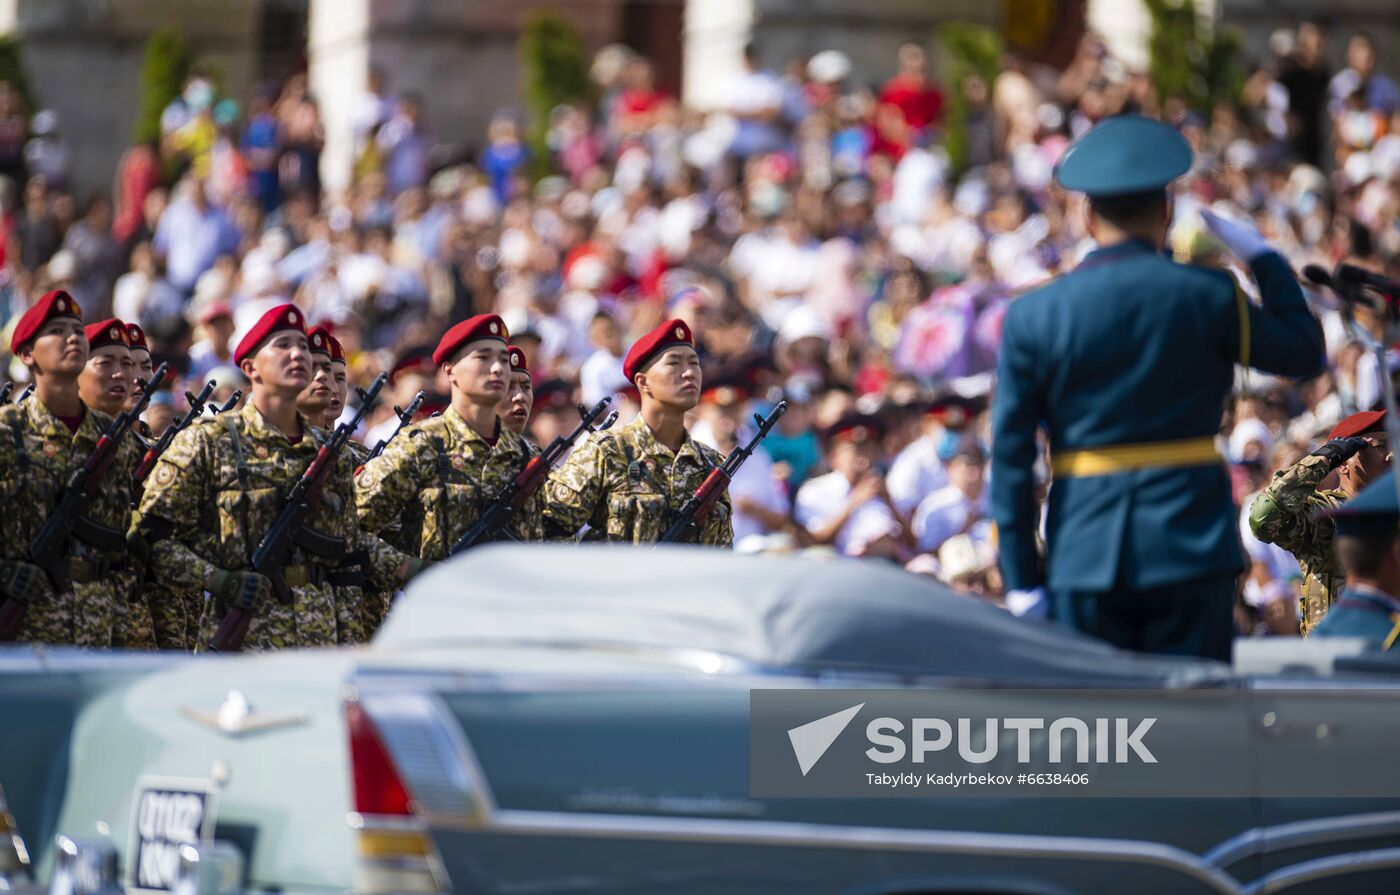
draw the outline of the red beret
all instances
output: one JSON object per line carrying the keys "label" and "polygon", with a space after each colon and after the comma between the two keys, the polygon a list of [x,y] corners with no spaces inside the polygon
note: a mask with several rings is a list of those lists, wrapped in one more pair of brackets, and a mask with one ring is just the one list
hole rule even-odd
{"label": "red beret", "polygon": [[432,351],[431,347],[426,345],[420,345],[407,350],[404,354],[402,354],[390,370],[390,383],[396,382],[399,373],[410,372],[419,372],[431,378],[435,372],[435,365],[431,363]]}
{"label": "red beret", "polygon": [[90,353],[102,348],[117,345],[129,348],[131,343],[126,326],[120,320],[113,318],[89,325],[85,329]]}
{"label": "red beret", "polygon": [[306,334],[303,313],[294,305],[287,303],[274,308],[265,313],[239,342],[232,358],[237,366],[245,359],[254,355],[264,342],[275,333],[284,330],[291,330]]}
{"label": "red beret", "polygon": [[1328,435],[1327,440],[1384,431],[1386,411],[1372,411],[1358,412],[1346,417],[1339,422]]}
{"label": "red beret", "polygon": [[331,358],[333,363],[339,363],[345,365],[347,361],[343,345],[334,335],[329,336]]}
{"label": "red beret", "polygon": [[47,322],[60,317],[69,317],[82,321],[82,310],[69,293],[63,290],[53,290],[43,296],[21,316],[12,336],[11,345],[11,354],[18,354],[22,347],[32,341]]}
{"label": "red beret", "polygon": [[449,361],[461,347],[473,341],[484,339],[494,339],[508,344],[509,333],[502,319],[496,314],[483,314],[468,318],[451,327],[443,336],[433,353],[433,363],[439,365]]}
{"label": "red beret", "polygon": [[518,347],[514,345],[509,346],[511,368],[512,372],[529,373],[528,363],[524,352]]}
{"label": "red beret", "polygon": [[127,323],[126,326],[129,346],[134,349],[139,349],[149,352],[148,344],[142,327],[135,323]]}
{"label": "red beret", "polygon": [[318,325],[307,332],[309,350],[313,353],[319,353],[334,359],[334,353],[332,345],[333,339],[329,331],[324,326]]}
{"label": "red beret", "polygon": [[650,360],[671,347],[678,345],[687,345],[693,348],[694,342],[689,326],[682,320],[674,318],[664,322],[634,343],[625,356],[623,366],[623,373],[628,382],[632,382],[635,377]]}

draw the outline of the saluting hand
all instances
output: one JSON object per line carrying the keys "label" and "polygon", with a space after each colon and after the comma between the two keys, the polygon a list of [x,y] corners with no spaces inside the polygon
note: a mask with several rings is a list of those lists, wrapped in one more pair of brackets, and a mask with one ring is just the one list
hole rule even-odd
{"label": "saluting hand", "polygon": [[1207,228],[1236,257],[1247,264],[1273,250],[1264,238],[1253,225],[1247,222],[1224,218],[1208,208],[1201,210],[1200,214]]}

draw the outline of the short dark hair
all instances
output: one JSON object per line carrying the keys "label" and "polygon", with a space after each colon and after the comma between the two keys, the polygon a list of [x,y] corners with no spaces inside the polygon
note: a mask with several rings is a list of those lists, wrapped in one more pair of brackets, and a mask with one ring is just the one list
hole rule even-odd
{"label": "short dark hair", "polygon": [[1159,220],[1165,213],[1167,206],[1167,195],[1165,190],[1159,189],[1146,192],[1100,196],[1092,196],[1089,200],[1092,211],[1114,225],[1124,229],[1138,224]]}
{"label": "short dark hair", "polygon": [[1356,535],[1337,536],[1335,546],[1337,556],[1346,574],[1370,578],[1377,575],[1395,540],[1395,534],[1357,536]]}

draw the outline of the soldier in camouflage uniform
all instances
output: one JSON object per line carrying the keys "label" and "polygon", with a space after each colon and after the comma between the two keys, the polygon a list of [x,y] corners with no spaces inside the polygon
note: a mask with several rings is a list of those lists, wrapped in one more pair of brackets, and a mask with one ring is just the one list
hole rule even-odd
{"label": "soldier in camouflage uniform", "polygon": [[[724,459],[716,450],[695,441],[685,429],[684,416],[700,402],[701,370],[689,327],[681,320],[669,320],[638,341],[624,358],[624,375],[637,386],[641,399],[641,414],[621,429],[594,433],[550,476],[545,513],[546,535],[571,539],[585,525],[608,540],[641,544],[655,542],[672,521],[673,515]],[[698,541],[703,545],[730,547],[733,541],[731,501],[726,492],[706,518]]]}
{"label": "soldier in camouflage uniform", "polygon": [[[127,326],[119,319],[108,319],[87,326],[85,331],[89,344],[88,361],[78,381],[79,393],[85,405],[113,417],[139,402],[140,396],[135,384],[135,367],[131,353]],[[135,649],[153,649],[157,646],[152,615],[135,557],[129,557],[127,570],[113,573],[126,597],[120,632],[114,639],[114,644]],[[134,428],[128,436],[142,453],[146,447]]]}
{"label": "soldier in camouflage uniform", "polygon": [[[297,549],[284,575],[292,593],[289,605],[272,598],[269,579],[247,568],[253,552],[283,508],[286,495],[311,462],[326,434],[296,411],[296,399],[311,379],[311,360],[301,312],[290,304],[269,310],[238,345],[234,358],[252,384],[252,395],[242,410],[199,420],[179,435],[157,463],[140,505],[137,526],[151,543],[152,565],[165,580],[186,591],[207,591],[211,596],[202,618],[199,645],[206,644],[231,604],[248,600],[257,604],[245,647],[254,650],[335,644],[340,641],[338,597],[326,577],[337,568],[341,556],[319,556]],[[358,531],[350,507],[353,495],[350,462],[336,462],[308,526],[343,541],[346,551],[362,545],[370,552],[371,573],[388,582],[408,575],[408,564],[398,552]]]}
{"label": "soldier in camouflage uniform", "polygon": [[[506,327],[497,315],[477,315],[454,326],[443,336],[432,357],[447,373],[451,384],[450,406],[442,415],[407,427],[378,457],[368,462],[356,479],[358,512],[364,528],[376,534],[401,523],[400,544],[412,547],[423,561],[442,560],[459,537],[475,522],[484,506],[528,463],[529,455],[524,440],[502,424],[495,409],[509,388],[510,368]],[[513,518],[507,535],[518,540],[541,540],[540,494],[536,492]]]}
{"label": "soldier in camouflage uniform", "polygon": [[[529,421],[533,404],[533,384],[525,354],[521,349],[515,346],[509,346],[511,370],[511,380],[508,392],[497,407],[497,413],[506,427],[516,434],[523,436]],[[532,455],[539,453],[539,448],[526,439],[526,443]]]}
{"label": "soldier in camouflage uniform", "polygon": [[[345,406],[348,384],[347,370],[342,346],[325,326],[316,326],[307,333],[313,364],[313,380],[298,398],[298,410],[316,425],[333,432]],[[327,576],[336,593],[338,610],[338,629],[341,644],[366,643],[383,614],[366,606],[366,574],[369,558],[365,549],[351,550],[337,569]],[[342,460],[352,471],[360,468],[368,457],[368,450],[353,440],[346,443]],[[383,592],[375,590],[376,603],[383,602]]]}
{"label": "soldier in camouflage uniform", "polygon": [[132,496],[132,475],[141,455],[131,438],[124,439],[87,510],[88,519],[102,528],[92,536],[100,545],[71,537],[68,558],[71,587],[58,593],[44,572],[25,560],[29,543],[48,514],[55,509],[71,476],[86,460],[113,419],[105,414],[82,405],[77,384],[88,360],[88,345],[77,304],[66,291],[47,293],[19,319],[10,349],[30,370],[37,389],[25,404],[0,406],[0,500],[13,511],[0,515],[0,601],[16,599],[27,605],[15,637],[20,641],[108,648],[120,639],[125,595],[113,575],[125,568],[125,537]]}
{"label": "soldier in camouflage uniform", "polygon": [[[1303,575],[1300,603],[1300,631],[1306,636],[1338,599],[1346,579],[1333,549],[1334,522],[1324,511],[1335,509],[1362,489],[1367,482],[1385,471],[1389,458],[1383,410],[1353,414],[1337,424],[1325,444],[1286,470],[1279,471],[1250,507],[1250,529],[1263,542],[1276,544],[1294,554]],[[1318,489],[1333,471],[1338,471],[1339,489]]]}

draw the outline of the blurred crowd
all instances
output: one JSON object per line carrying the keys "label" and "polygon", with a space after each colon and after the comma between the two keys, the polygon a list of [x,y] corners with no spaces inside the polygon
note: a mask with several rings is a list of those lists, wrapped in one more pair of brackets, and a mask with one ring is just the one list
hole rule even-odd
{"label": "blurred crowd", "polygon": [[[1177,125],[1195,148],[1196,168],[1176,185],[1171,248],[1179,260],[1224,267],[1232,263],[1201,225],[1198,210],[1211,205],[1247,215],[1296,267],[1345,261],[1400,273],[1400,89],[1379,70],[1371,40],[1304,26],[1274,35],[1235,101],[1203,109],[1157,93],[1149,76],[1127,67],[1090,34],[1064,71],[1005,57],[995,78],[943,83],[928,47],[904,45],[881,83],[861,83],[839,50],[783,61],[746,49],[743,71],[723,86],[723,108],[698,112],[657,88],[651,62],[617,45],[598,52],[591,69],[596,101],[553,109],[544,154],[529,147],[524,119],[502,109],[475,148],[438,142],[420,97],[396,90],[390,72],[372,75],[356,112],[353,182],[341,192],[321,184],[322,120],[304,74],[233,98],[199,72],[163,113],[159,143],[133,146],[119,162],[110,193],[74,196],[62,123],[49,110],[31,114],[14,89],[0,83],[0,231],[4,231],[0,320],[10,319],[48,288],[68,288],[92,320],[112,315],[143,325],[155,355],[180,373],[175,388],[150,410],[163,420],[209,377],[226,393],[242,384],[229,356],[240,332],[272,305],[292,299],[345,343],[356,383],[392,371],[392,388],[362,436],[371,443],[395,424],[391,409],[422,389],[440,406],[446,389],[429,352],[449,323],[488,309],[503,315],[533,374],[535,408],[527,434],[542,444],[577,424],[577,404],[615,395],[625,418],[636,411],[620,371],[629,341],[670,315],[687,319],[697,336],[708,385],[692,431],[725,451],[748,436],[753,414],[785,399],[791,408],[734,485],[736,550],[819,550],[896,562],[992,601],[1002,596],[986,499],[988,416],[1002,315],[1017,297],[1074,265],[1089,249],[1081,201],[1052,184],[1053,165],[1071,141],[1105,116],[1132,110]],[[1378,404],[1382,363],[1366,344],[1384,336],[1384,319],[1362,308],[1349,323],[1329,294],[1309,292],[1327,332],[1331,371],[1301,386],[1243,372],[1221,428],[1240,505],[1350,410]],[[1298,567],[1289,554],[1257,542],[1240,526],[1253,564],[1243,593],[1249,625],[1294,631]],[[946,151],[957,97],[958,166]],[[1344,67],[1328,64],[1331,41],[1345,42]]]}

